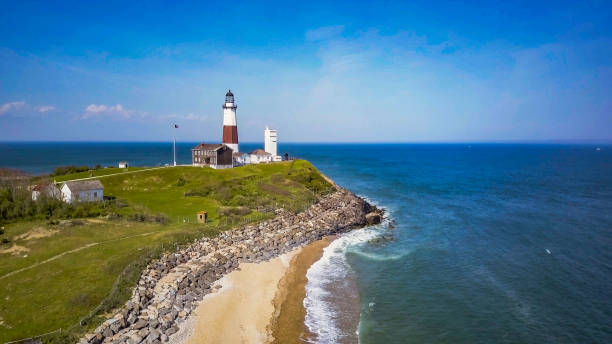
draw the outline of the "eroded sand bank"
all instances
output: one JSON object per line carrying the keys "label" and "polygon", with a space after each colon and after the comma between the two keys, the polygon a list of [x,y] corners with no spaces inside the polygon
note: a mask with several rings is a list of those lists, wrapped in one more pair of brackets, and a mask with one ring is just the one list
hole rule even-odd
{"label": "eroded sand bank", "polygon": [[223,277],[218,283],[222,286],[217,292],[207,295],[198,306],[188,321],[184,325],[177,337],[175,343],[196,344],[207,343],[264,343],[268,341],[268,334],[267,329],[275,312],[273,301],[278,289],[279,283],[290,265],[291,258],[301,250],[296,249],[269,261],[260,263],[242,263],[240,268]]}
{"label": "eroded sand bank", "polygon": [[205,296],[189,319],[181,326],[181,330],[170,341],[176,344],[243,343],[279,343],[296,342],[308,335],[305,331],[304,321],[305,313],[302,303],[305,295],[306,273],[309,267],[321,257],[322,251],[333,239],[327,238],[297,249],[266,262],[258,263],[242,263],[240,269],[232,272],[217,282],[221,287],[214,293]]}

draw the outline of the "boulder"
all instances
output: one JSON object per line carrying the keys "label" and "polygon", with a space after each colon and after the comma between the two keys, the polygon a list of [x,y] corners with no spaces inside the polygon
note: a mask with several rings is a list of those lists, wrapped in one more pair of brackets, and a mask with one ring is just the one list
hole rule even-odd
{"label": "boulder", "polygon": [[381,214],[380,214],[377,212],[371,212],[367,214],[366,213],[365,220],[366,218],[366,223],[369,225],[379,224],[381,222],[382,218]]}

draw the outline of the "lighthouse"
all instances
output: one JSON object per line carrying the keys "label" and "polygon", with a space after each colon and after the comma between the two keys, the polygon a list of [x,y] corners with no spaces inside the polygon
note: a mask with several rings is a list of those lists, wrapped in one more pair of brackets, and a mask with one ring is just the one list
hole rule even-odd
{"label": "lighthouse", "polygon": [[223,106],[223,113],[224,117],[223,122],[223,134],[222,143],[227,146],[231,148],[235,152],[239,152],[238,137],[237,125],[236,116],[236,110],[237,106],[234,101],[234,94],[229,89],[225,97],[225,102]]}

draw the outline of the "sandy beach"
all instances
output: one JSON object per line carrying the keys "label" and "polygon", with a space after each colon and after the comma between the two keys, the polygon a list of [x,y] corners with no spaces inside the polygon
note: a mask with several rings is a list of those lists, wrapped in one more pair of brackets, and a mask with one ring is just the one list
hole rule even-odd
{"label": "sandy beach", "polygon": [[294,250],[266,262],[258,263],[242,263],[240,268],[223,277],[217,283],[220,287],[216,292],[205,296],[189,319],[181,326],[181,330],[170,341],[177,344],[230,343],[277,343],[296,342],[308,335],[304,325],[305,312],[302,303],[305,294],[306,272],[310,266],[320,258],[323,250],[332,239],[328,238]]}

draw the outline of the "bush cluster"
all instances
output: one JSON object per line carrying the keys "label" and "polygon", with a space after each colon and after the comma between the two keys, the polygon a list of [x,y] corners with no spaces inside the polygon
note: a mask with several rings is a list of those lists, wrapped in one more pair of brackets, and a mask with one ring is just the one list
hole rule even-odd
{"label": "bush cluster", "polygon": [[162,214],[157,214],[151,215],[153,214],[139,213],[135,213],[127,215],[126,219],[130,221],[143,222],[150,222],[163,224],[167,224],[168,222],[168,217]]}
{"label": "bush cluster", "polygon": [[308,166],[300,169],[291,169],[288,174],[288,178],[298,183],[303,185],[311,191],[319,195],[324,195],[333,192],[334,188],[331,184],[326,181],[313,167]]}
{"label": "bush cluster", "polygon": [[32,201],[30,192],[26,187],[19,185],[11,185],[5,184],[0,186],[0,222],[22,219],[63,219],[74,218],[93,217],[107,214],[112,207],[108,202],[86,202],[69,204],[54,198],[41,195],[37,201]]}
{"label": "bush cluster", "polygon": [[229,207],[223,206],[225,207],[221,207],[218,211],[218,215],[221,216],[227,216],[234,215],[243,216],[248,214],[251,213],[251,209],[247,207],[242,206],[234,207]]}
{"label": "bush cluster", "polygon": [[89,167],[85,165],[83,166],[76,166],[72,165],[68,166],[60,166],[55,168],[52,173],[52,176],[57,176],[76,173],[83,172],[91,170],[95,170],[103,168],[100,164],[98,164],[93,167]]}

